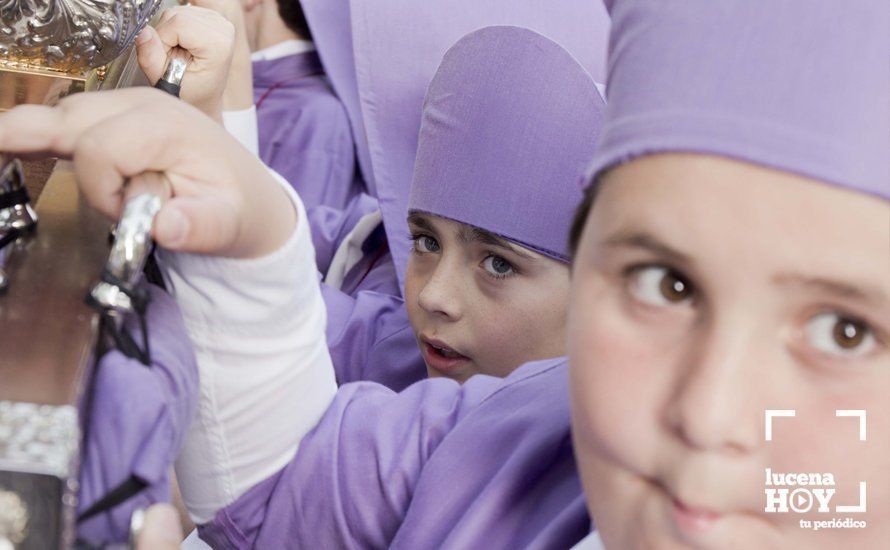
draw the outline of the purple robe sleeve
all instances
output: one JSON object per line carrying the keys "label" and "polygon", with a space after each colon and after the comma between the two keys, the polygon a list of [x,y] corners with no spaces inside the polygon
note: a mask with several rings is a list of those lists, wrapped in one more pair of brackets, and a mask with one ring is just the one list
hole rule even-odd
{"label": "purple robe sleeve", "polygon": [[418,345],[408,320],[403,300],[396,296],[369,291],[361,291],[354,298],[322,283],[322,293],[328,313],[326,332],[327,341],[338,384],[360,381],[370,381],[382,384],[395,391],[399,391],[426,377],[427,373]]}
{"label": "purple robe sleeve", "polygon": [[317,427],[302,440],[292,463],[218,513],[213,522],[198,529],[202,538],[216,548],[569,548],[589,532],[590,524],[571,446],[566,367],[564,358],[527,364],[505,380],[477,375],[461,386],[446,379],[428,379],[397,394],[375,384],[361,383],[343,386]]}
{"label": "purple robe sleeve", "polygon": [[[94,542],[122,542],[128,539],[130,517],[133,511],[170,498],[169,472],[182,444],[197,403],[198,373],[195,357],[178,309],[172,298],[161,289],[153,286],[149,288],[151,299],[147,313],[152,363],[150,368],[114,350],[103,356],[94,374],[92,406],[89,415],[80,479],[78,514],[83,512],[117,486],[133,476],[149,484],[142,491],[111,510],[94,517],[78,526],[78,537]],[[134,319],[128,319],[127,326],[132,334],[139,334]]]}
{"label": "purple robe sleeve", "polygon": [[211,524],[200,528],[201,537],[216,548],[274,548],[294,547],[317,548],[383,548],[392,540],[409,506],[412,493],[426,462],[463,416],[498,384],[498,380],[480,376],[478,383],[461,386],[451,380],[431,379],[398,394],[376,384],[360,383],[343,386],[316,428],[303,439],[293,461],[275,476],[259,484],[233,504],[220,512]]}
{"label": "purple robe sleeve", "polygon": [[360,193],[351,199],[345,208],[340,209],[322,205],[307,209],[307,213],[312,239],[316,254],[316,265],[322,274],[326,273],[337,250],[345,238],[362,217],[378,209],[378,204],[376,199],[364,193]]}

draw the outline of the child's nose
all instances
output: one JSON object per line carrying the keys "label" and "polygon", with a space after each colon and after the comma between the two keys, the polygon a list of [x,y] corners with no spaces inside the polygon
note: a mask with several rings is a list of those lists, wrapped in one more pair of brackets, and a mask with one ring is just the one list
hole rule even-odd
{"label": "child's nose", "polygon": [[463,314],[463,290],[459,271],[460,267],[456,265],[449,265],[457,262],[450,262],[443,258],[423,287],[418,296],[418,305],[427,312],[454,321],[459,320]]}
{"label": "child's nose", "polygon": [[703,338],[691,337],[688,351],[675,359],[685,364],[675,365],[676,377],[674,391],[667,409],[666,420],[669,427],[689,446],[701,450],[735,453],[747,452],[759,446],[762,437],[760,430],[764,405],[769,398],[763,394],[764,385],[760,376],[766,358],[758,350],[757,338],[751,336],[752,332],[743,330],[731,322],[721,326],[702,328]]}

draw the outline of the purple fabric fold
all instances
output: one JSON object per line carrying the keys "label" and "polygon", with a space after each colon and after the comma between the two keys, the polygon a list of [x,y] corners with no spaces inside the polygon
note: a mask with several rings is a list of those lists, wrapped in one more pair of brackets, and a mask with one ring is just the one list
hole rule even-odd
{"label": "purple fabric fold", "polygon": [[356,150],[356,156],[366,188],[372,195],[376,197],[376,187],[366,141],[366,133],[359,103],[353,49],[351,10],[349,0],[300,0],[300,4],[309,26],[325,72],[348,115]]}
{"label": "purple fabric fold", "polygon": [[567,238],[574,211],[583,196],[577,182],[594,153],[605,105],[590,76],[566,50],[548,38],[524,28],[499,26],[481,29],[466,36],[449,49],[426,92],[408,210],[426,212],[487,230],[561,261],[568,261]]}
{"label": "purple fabric fold", "polygon": [[312,51],[271,60],[253,61],[254,90],[259,136],[259,157],[269,166],[285,178],[300,195],[306,207],[326,206],[334,208],[345,208],[350,201],[361,192],[363,185],[356,173],[354,145],[348,117],[344,108],[328,84],[317,54]]}
{"label": "purple fabric fold", "polygon": [[366,147],[374,182],[374,193],[379,200],[400,286],[404,289],[404,277],[410,246],[406,222],[409,196],[425,92],[447,49],[467,33],[489,25],[513,25],[525,27],[540,33],[565,47],[595,79],[603,74],[606,41],[609,24],[605,10],[601,3],[581,0],[561,0],[554,2],[541,2],[534,0],[469,0],[416,2],[411,0],[352,0],[350,7],[356,83],[361,107],[354,107],[351,112],[360,114],[367,139],[358,143],[359,148]]}
{"label": "purple fabric fold", "polygon": [[886,1],[818,2],[803,0],[776,0],[772,2],[687,0],[616,0],[608,2],[613,21],[610,49],[606,124],[591,171],[591,178],[613,166],[642,155],[664,152],[690,152],[723,156],[806,176],[830,184],[890,199],[890,74],[890,18]]}
{"label": "purple fabric fold", "polygon": [[[79,479],[78,514],[82,512],[133,475],[149,485],[146,489],[108,512],[98,515],[78,526],[78,537],[93,542],[125,542],[129,535],[130,516],[134,510],[170,500],[170,474],[173,463],[182,445],[197,404],[199,384],[196,360],[179,311],[173,299],[160,288],[148,286],[151,298],[147,313],[152,363],[149,367],[114,350],[104,355],[94,371],[94,395],[87,428]],[[132,334],[139,334],[135,319],[130,318],[125,325]]]}
{"label": "purple fabric fold", "polygon": [[353,297],[322,284],[322,293],[328,313],[326,337],[338,384],[362,381],[376,382],[394,391],[400,391],[427,377],[427,371],[405,309],[403,300],[397,296],[371,291],[361,291]]}
{"label": "purple fabric fold", "polygon": [[589,532],[590,524],[571,446],[565,358],[526,364],[504,380],[478,375],[462,385],[447,379],[428,379],[396,394],[376,384],[360,383],[343,386],[316,429],[303,439],[292,462],[279,473],[257,486],[219,513],[212,523],[200,528],[201,537],[217,548],[569,548]]}

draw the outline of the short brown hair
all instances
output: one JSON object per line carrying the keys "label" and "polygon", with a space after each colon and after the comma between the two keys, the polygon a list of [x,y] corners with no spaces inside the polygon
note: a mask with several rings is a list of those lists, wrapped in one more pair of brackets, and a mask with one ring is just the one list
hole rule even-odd
{"label": "short brown hair", "polygon": [[569,233],[569,249],[570,257],[574,258],[576,254],[579,242],[597,194],[599,188],[598,181],[594,181],[585,189],[583,198],[574,213],[573,221]]}
{"label": "short brown hair", "polygon": [[277,0],[278,12],[283,21],[288,28],[307,40],[312,40],[312,35],[301,6],[299,0]]}

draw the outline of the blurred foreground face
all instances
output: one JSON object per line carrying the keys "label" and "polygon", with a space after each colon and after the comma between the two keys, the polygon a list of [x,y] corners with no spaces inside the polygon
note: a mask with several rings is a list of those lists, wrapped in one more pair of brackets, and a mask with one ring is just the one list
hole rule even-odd
{"label": "blurred foreground face", "polygon": [[[608,549],[668,548],[881,548],[890,540],[890,207],[886,201],[748,164],[709,156],[672,154],[645,157],[614,169],[605,177],[582,236],[574,265],[569,331],[574,438],[589,508]],[[867,440],[860,442],[858,417],[836,417],[836,410],[867,410]],[[795,418],[779,417],[772,422],[772,440],[766,441],[765,410],[795,410]],[[855,514],[836,507],[860,505],[860,482],[867,482],[867,512]]]}

